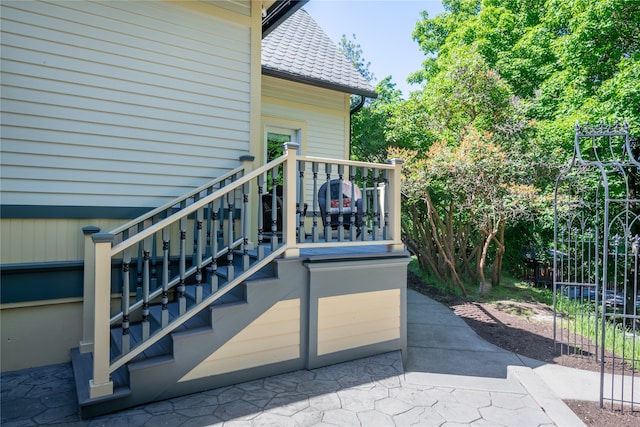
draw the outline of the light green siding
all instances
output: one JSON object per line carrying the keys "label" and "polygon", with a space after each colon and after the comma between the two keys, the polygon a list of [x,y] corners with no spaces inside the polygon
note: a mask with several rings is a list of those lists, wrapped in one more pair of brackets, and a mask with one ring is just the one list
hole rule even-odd
{"label": "light green siding", "polygon": [[[2,68],[2,205],[125,206],[154,207],[238,165],[238,157],[249,152],[251,43],[249,26],[220,19],[199,9],[182,7],[179,3],[150,2],[59,2],[4,1],[1,6]],[[214,6],[206,6],[214,13]]]}
{"label": "light green siding", "polygon": [[262,115],[289,120],[306,121],[306,135],[303,135],[302,151],[305,155],[344,159],[347,152],[347,147],[349,135],[349,113],[345,99],[348,95],[343,93],[319,88],[269,77],[263,77],[262,100]]}

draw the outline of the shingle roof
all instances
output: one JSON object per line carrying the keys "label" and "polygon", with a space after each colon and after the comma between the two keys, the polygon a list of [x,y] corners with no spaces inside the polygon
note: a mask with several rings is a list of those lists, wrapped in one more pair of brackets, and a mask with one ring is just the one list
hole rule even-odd
{"label": "shingle roof", "polygon": [[377,96],[374,90],[366,80],[348,60],[338,48],[304,9],[300,9],[283,22],[262,40],[262,74],[268,75],[340,91],[347,93],[373,97]]}

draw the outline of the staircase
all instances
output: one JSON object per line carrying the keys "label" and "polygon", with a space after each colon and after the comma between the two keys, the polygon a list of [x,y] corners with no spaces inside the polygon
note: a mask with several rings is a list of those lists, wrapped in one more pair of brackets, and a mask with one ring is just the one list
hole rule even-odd
{"label": "staircase", "polygon": [[[309,312],[311,305],[309,271],[300,255],[300,249],[346,248],[387,246],[391,252],[402,246],[399,237],[399,165],[379,165],[297,156],[295,145],[290,145],[282,157],[252,171],[249,160],[245,158],[242,166],[215,180],[108,233],[87,226],[86,241],[83,341],[71,352],[81,416],[87,418],[142,404],[304,368],[319,363],[336,363],[341,358],[397,349],[403,344],[400,335],[386,344],[372,344],[362,351],[342,352],[337,356],[314,354],[315,342],[310,342],[309,334],[316,334],[317,322]],[[355,233],[355,215],[345,215],[336,234],[326,224],[322,233],[318,220],[318,171],[324,168],[327,183],[336,176],[342,182],[345,167],[349,168],[352,183],[359,171],[365,200]],[[266,200],[272,206],[270,219],[258,208],[257,218],[252,218],[251,206],[262,206]],[[305,232],[303,205],[312,205],[313,225]],[[378,182],[385,182],[387,202],[378,193]],[[304,165],[310,165],[314,177],[304,180]],[[376,281],[357,279],[361,290]],[[350,222],[352,233],[345,233],[342,225]],[[311,197],[304,197],[306,188],[314,188]],[[279,182],[283,183],[281,193],[275,192]],[[367,199],[367,180],[371,181],[369,195]],[[283,218],[275,217],[279,209]]]}
{"label": "staircase", "polygon": [[[90,399],[88,383],[92,377],[93,358],[91,353],[82,353],[76,348],[71,351],[81,416],[87,418],[129,407],[225,385],[224,379],[214,377],[181,385],[180,380],[195,366],[222,347],[226,342],[258,318],[279,301],[296,291],[290,287],[283,286],[277,271],[277,262],[269,263],[260,269],[252,268],[247,272],[241,271],[243,254],[235,252],[234,257],[234,267],[240,276],[250,276],[234,287],[227,275],[228,266],[221,266],[216,273],[220,282],[220,292],[230,289],[211,304],[129,362],[112,373],[114,393],[103,397]],[[149,321],[152,335],[162,329],[162,303],[156,301],[149,305]],[[111,358],[115,360],[122,352],[122,325],[116,325],[110,329]],[[129,330],[131,348],[142,341],[142,322],[131,323]],[[197,300],[195,282],[186,286],[185,296],[188,306],[196,306]],[[176,298],[167,304],[169,324],[179,317],[179,302]],[[211,296],[210,288],[203,287],[203,300]],[[254,253],[250,255],[256,260]]]}

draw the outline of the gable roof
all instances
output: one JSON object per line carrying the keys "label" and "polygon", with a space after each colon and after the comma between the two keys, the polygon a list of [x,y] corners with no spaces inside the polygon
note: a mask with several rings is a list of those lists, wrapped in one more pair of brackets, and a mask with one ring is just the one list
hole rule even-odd
{"label": "gable roof", "polygon": [[352,94],[375,98],[377,94],[368,82],[346,58],[338,48],[304,9],[300,9],[274,29],[262,40],[262,73],[266,75],[299,82]]}

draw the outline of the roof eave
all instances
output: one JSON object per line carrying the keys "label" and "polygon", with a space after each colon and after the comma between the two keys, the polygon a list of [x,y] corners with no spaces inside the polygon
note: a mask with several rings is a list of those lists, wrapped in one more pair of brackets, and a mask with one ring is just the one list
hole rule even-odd
{"label": "roof eave", "polygon": [[308,84],[314,86],[327,89],[334,90],[345,93],[360,95],[369,98],[377,98],[377,92],[360,88],[337,84],[323,80],[311,78],[288,72],[274,69],[262,65],[262,74],[266,76],[270,76],[300,83]]}
{"label": "roof eave", "polygon": [[290,16],[298,10],[310,0],[280,0],[282,1],[277,1],[266,11],[266,15],[262,20],[262,39],[266,36]]}

